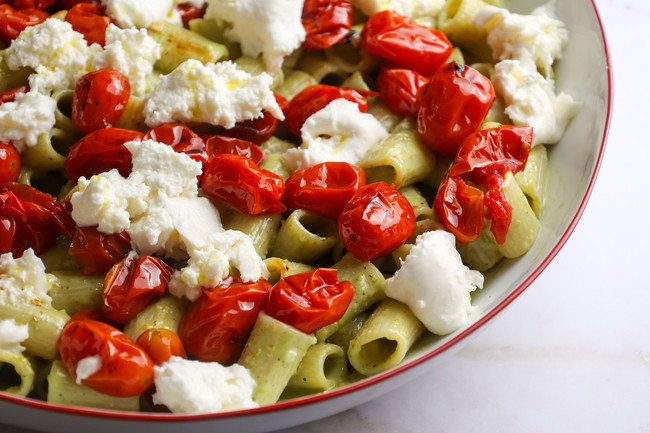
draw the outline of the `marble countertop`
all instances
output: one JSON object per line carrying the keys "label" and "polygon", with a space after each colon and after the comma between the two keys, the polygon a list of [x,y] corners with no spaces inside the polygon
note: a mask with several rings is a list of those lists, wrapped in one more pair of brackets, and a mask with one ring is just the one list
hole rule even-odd
{"label": "marble countertop", "polygon": [[[641,195],[650,182],[646,177],[646,162],[650,160],[650,143],[641,135],[639,125],[647,124],[650,118],[650,106],[645,99],[650,93],[649,79],[637,77],[650,71],[650,57],[636,47],[650,42],[650,0],[596,0],[603,20],[613,58],[615,101],[614,114],[606,154],[589,204],[573,235],[544,273],[520,297],[493,320],[484,331],[456,354],[445,359],[416,381],[371,402],[331,417],[284,431],[288,433],[321,433],[333,431],[363,433],[418,433],[497,432],[504,433],[591,432],[650,432],[650,279],[643,273],[648,266],[650,233],[644,219],[650,214],[650,201]],[[24,430],[0,426],[0,431],[7,433],[30,433]]]}

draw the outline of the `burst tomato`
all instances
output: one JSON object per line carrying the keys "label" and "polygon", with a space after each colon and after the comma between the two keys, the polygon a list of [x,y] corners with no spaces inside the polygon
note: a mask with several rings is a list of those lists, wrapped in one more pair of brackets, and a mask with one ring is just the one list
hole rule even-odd
{"label": "burst tomato", "polygon": [[259,165],[267,154],[257,145],[252,142],[233,137],[221,135],[212,135],[210,136],[205,136],[206,151],[209,159],[221,154],[231,154],[244,156],[252,160],[255,164]]}
{"label": "burst tomato", "polygon": [[388,254],[407,240],[414,231],[416,222],[413,209],[408,201],[394,186],[390,186],[384,182],[378,182],[361,187],[344,208],[338,220],[338,228],[341,239],[347,250],[360,260],[370,261]]}
{"label": "burst tomato", "polygon": [[306,0],[303,7],[302,18],[302,23],[306,33],[306,38],[302,45],[309,50],[316,50],[328,48],[344,40],[350,35],[352,22],[353,9],[350,0]]}
{"label": "burst tomato", "polygon": [[15,181],[18,177],[20,173],[21,163],[20,154],[14,145],[10,143],[0,142],[0,183]]}
{"label": "burst tomato", "polygon": [[125,232],[114,234],[108,234],[99,232],[96,226],[91,226],[87,227],[77,227],[74,234],[69,251],[69,255],[78,266],[84,275],[94,275],[106,272],[117,262],[125,256],[131,251],[130,236]]}
{"label": "burst tomato", "polygon": [[16,10],[7,4],[0,4],[0,40],[7,44],[11,43],[25,28],[39,24],[46,20],[50,14],[40,9],[30,8]]}
{"label": "burst tomato", "polygon": [[75,5],[68,11],[65,17],[65,21],[69,22],[74,30],[84,35],[84,37],[89,44],[97,43],[103,47],[105,44],[105,35],[107,27],[116,21],[105,14],[105,7],[99,4],[82,2]]}
{"label": "burst tomato", "polygon": [[272,317],[305,333],[309,334],[340,319],[343,315],[351,302],[355,292],[353,284],[348,281],[339,281],[336,269],[319,268],[313,271],[287,276],[274,285],[269,294],[269,298],[265,313]]}
{"label": "burst tomato", "polygon": [[119,120],[123,113],[130,96],[130,86],[128,78],[116,70],[110,69],[101,69],[82,76],[77,80],[72,101],[72,120],[76,128],[83,133],[88,133],[100,129],[114,126]]}
{"label": "burst tomato", "polygon": [[426,77],[413,70],[396,65],[388,65],[381,68],[377,78],[377,84],[380,94],[379,98],[391,111],[403,117],[416,117],[418,110],[418,98],[421,92],[429,82],[429,78]]}
{"label": "burst tomato", "polygon": [[177,5],[177,9],[183,23],[183,26],[187,28],[189,27],[189,23],[191,20],[203,17],[204,14],[207,8],[207,3],[203,6],[197,6],[191,2],[184,2]]}
{"label": "burst tomato", "polygon": [[195,133],[188,127],[184,125],[176,123],[167,123],[159,126],[149,131],[144,135],[143,140],[152,140],[172,146],[175,152],[184,153],[194,160],[204,165],[208,161],[205,142],[199,135]]}
{"label": "burst tomato", "polygon": [[174,331],[163,328],[149,328],[140,335],[136,342],[150,357],[155,365],[160,365],[166,362],[173,356],[175,356],[187,359],[187,355],[180,337]]}
{"label": "burst tomato", "polygon": [[25,93],[29,92],[30,89],[28,85],[24,85],[17,88],[12,89],[1,94],[0,95],[0,104],[6,103],[7,102],[11,102],[15,101],[17,93]]}
{"label": "burst tomato", "polygon": [[289,209],[305,209],[320,215],[333,219],[337,219],[344,207],[360,187],[365,186],[366,178],[364,171],[360,167],[344,162],[325,162],[295,172],[286,180],[284,202]]}

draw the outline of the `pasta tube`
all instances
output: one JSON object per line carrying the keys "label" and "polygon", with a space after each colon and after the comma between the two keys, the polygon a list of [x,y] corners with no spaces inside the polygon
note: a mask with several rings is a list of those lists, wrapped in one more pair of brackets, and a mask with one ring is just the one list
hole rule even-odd
{"label": "pasta tube", "polygon": [[278,233],[277,238],[270,252],[271,256],[284,258],[291,261],[305,263],[312,263],[333,249],[339,241],[336,222],[305,210],[299,209],[292,212],[288,218],[284,221]]}
{"label": "pasta tube", "polygon": [[13,351],[0,349],[0,391],[24,397],[28,395],[33,389],[35,373],[31,362],[28,357]]}
{"label": "pasta tube", "polygon": [[271,284],[274,284],[281,279],[291,275],[307,272],[315,269],[314,266],[307,265],[300,263],[293,262],[275,257],[264,259],[264,262],[270,275],[267,281]]}
{"label": "pasta tube", "polygon": [[169,296],[163,296],[150,304],[146,307],[124,327],[124,333],[133,340],[136,341],[141,334],[148,329],[153,328],[161,328],[170,330],[178,334],[178,328],[182,317],[188,304],[187,300]]}
{"label": "pasta tube", "polygon": [[310,347],[299,366],[296,372],[291,378],[288,384],[289,387],[298,388],[305,388],[313,391],[320,392],[326,391],[335,388],[344,382],[347,372],[347,359],[342,348],[335,344],[323,343],[319,343]]}
{"label": "pasta tube", "polygon": [[515,179],[522,191],[528,198],[535,215],[539,217],[543,204],[543,199],[545,190],[546,170],[548,163],[547,148],[539,145],[533,148],[530,153],[524,170],[515,175]]}
{"label": "pasta tube", "polygon": [[84,275],[77,271],[53,271],[52,274],[56,277],[51,288],[48,293],[52,300],[52,306],[59,310],[64,310],[67,314],[71,316],[83,310],[101,308],[104,279],[104,275]]}

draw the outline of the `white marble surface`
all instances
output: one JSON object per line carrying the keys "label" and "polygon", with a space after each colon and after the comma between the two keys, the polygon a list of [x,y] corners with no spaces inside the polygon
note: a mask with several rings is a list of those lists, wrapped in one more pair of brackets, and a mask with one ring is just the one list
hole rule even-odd
{"label": "white marble surface", "polygon": [[[374,401],[335,416],[285,431],[291,433],[353,432],[358,433],[462,433],[650,432],[650,279],[645,273],[649,267],[650,230],[647,220],[650,213],[650,200],[645,197],[649,181],[650,143],[644,129],[650,123],[649,84],[650,58],[645,49],[650,43],[650,0],[597,0],[613,56],[615,83],[615,109],[607,150],[591,200],[575,232],[553,262],[522,296],[497,316],[483,332],[454,356],[450,356],[418,380]],[[0,425],[0,433],[30,433],[24,430]]]}

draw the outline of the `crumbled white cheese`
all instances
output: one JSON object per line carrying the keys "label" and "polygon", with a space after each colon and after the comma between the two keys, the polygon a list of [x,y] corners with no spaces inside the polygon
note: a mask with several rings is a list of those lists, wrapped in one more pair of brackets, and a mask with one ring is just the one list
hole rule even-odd
{"label": "crumbled white cheese", "polygon": [[343,99],[338,99],[333,101],[324,108],[315,113],[306,120],[301,129],[301,134],[303,142],[300,148],[290,149],[283,154],[287,166],[294,171],[327,161],[341,161],[356,164],[368,151],[390,135],[375,117],[370,114],[361,112],[356,103]]}
{"label": "crumbled white cheese", "polygon": [[74,31],[69,23],[55,18],[50,18],[35,26],[28,27],[19,35],[5,51],[5,56],[8,67],[13,70],[23,67],[32,67],[36,72],[29,77],[29,83],[31,90],[47,94],[62,88],[74,88],[77,78],[93,70],[92,66],[95,55],[101,51],[101,47],[96,44],[89,46],[81,33]]}
{"label": "crumbled white cheese", "polygon": [[255,0],[208,0],[205,18],[211,18],[229,23],[232,27],[227,31],[226,36],[240,43],[244,55],[255,58],[262,54],[268,69],[272,72],[280,71],[284,57],[298,49],[307,36],[302,23],[302,13],[304,0],[267,0],[263,1]]}
{"label": "crumbled white cheese", "polygon": [[12,305],[30,304],[47,306],[51,305],[52,300],[48,294],[52,281],[52,277],[46,274],[44,265],[41,259],[29,247],[20,258],[14,258],[11,253],[7,253],[0,255],[0,303]]}
{"label": "crumbled white cheese", "polygon": [[81,359],[78,363],[75,371],[76,381],[77,384],[82,384],[82,381],[91,376],[100,370],[102,366],[102,357],[99,355],[95,355]]}
{"label": "crumbled white cheese", "polygon": [[533,126],[533,145],[542,144],[552,144],[558,142],[562,136],[568,124],[577,113],[580,105],[574,101],[571,96],[565,93],[555,94],[553,80],[544,78],[530,61],[505,60],[496,64],[493,80],[496,93],[504,100],[506,107],[505,112],[516,126]]}
{"label": "crumbled white cheese", "polygon": [[102,4],[106,5],[106,11],[108,15],[115,19],[118,25],[123,28],[137,27],[140,28],[149,28],[154,22],[166,20],[171,17],[175,2],[174,0],[102,0]]}
{"label": "crumbled white cheese", "polygon": [[512,13],[505,9],[492,6],[487,6],[480,10],[474,19],[474,23],[480,28],[485,28],[488,32],[487,42],[492,49],[493,55],[498,60],[516,59],[533,61],[545,76],[551,76],[551,67],[555,60],[561,57],[562,52],[568,41],[568,32],[564,23],[556,18],[554,11],[556,4],[552,1],[546,5],[537,8],[529,15],[523,15]]}
{"label": "crumbled white cheese", "polygon": [[146,29],[122,29],[110,23],[105,33],[106,41],[104,51],[98,54],[94,63],[96,69],[111,68],[120,72],[128,78],[130,83],[131,93],[137,96],[143,96],[146,90],[146,77],[152,73],[154,65],[161,55],[160,45],[152,38],[148,34]]}
{"label": "crumbled white cheese", "polygon": [[385,290],[386,295],[408,305],[415,315],[430,332],[440,335],[451,333],[465,324],[472,310],[470,292],[483,286],[484,279],[480,272],[471,270],[462,264],[461,258],[455,247],[455,239],[452,234],[442,230],[436,230],[420,235],[400,268],[393,277],[388,279]]}
{"label": "crumbled white cheese", "polygon": [[11,142],[21,153],[26,147],[36,146],[39,135],[50,131],[55,124],[55,113],[57,102],[49,96],[33,91],[25,93],[20,93],[16,94],[15,101],[0,104],[0,141],[5,142]]}
{"label": "crumbled white cheese", "polygon": [[20,325],[16,323],[14,318],[8,319],[0,320],[0,350],[8,351],[17,353],[21,353],[26,349],[20,344],[23,342],[29,337],[29,328],[27,324]]}
{"label": "crumbled white cheese", "polygon": [[252,394],[256,385],[249,371],[243,366],[236,364],[226,367],[214,362],[202,362],[183,359],[179,357],[173,357],[166,362],[154,368],[154,382],[156,391],[153,395],[153,404],[163,404],[174,413],[211,413],[232,410],[254,408],[259,406],[252,400]]}
{"label": "crumbled white cheese", "polygon": [[373,15],[378,12],[385,10],[393,10],[399,13],[410,17],[429,16],[434,17],[438,15],[445,4],[445,0],[352,0],[353,6],[369,16]]}
{"label": "crumbled white cheese", "polygon": [[282,121],[284,117],[271,89],[272,77],[265,73],[253,76],[238,68],[234,63],[227,61],[205,65],[194,59],[184,62],[168,75],[163,77],[160,83],[147,95],[144,111],[146,125],[151,127],[170,122],[202,122],[232,128],[236,122],[261,117],[264,109]]}

